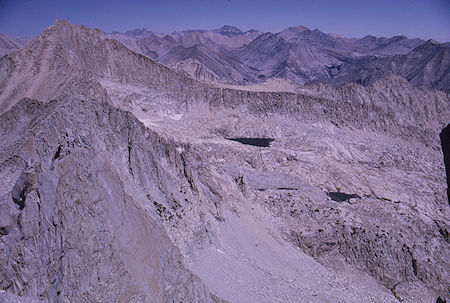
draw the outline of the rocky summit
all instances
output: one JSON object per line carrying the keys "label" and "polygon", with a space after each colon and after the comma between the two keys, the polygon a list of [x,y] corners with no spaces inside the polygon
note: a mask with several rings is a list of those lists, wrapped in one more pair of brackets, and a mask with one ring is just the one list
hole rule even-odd
{"label": "rocky summit", "polygon": [[[424,73],[407,79],[395,72],[374,76],[364,85],[343,80],[346,84],[323,81],[310,85],[277,78],[265,82],[255,81],[243,87],[222,79],[227,68],[243,79],[250,63],[270,73],[276,62],[262,66],[253,52],[278,47],[278,57],[296,53],[284,44],[311,47],[318,44],[336,45],[319,32],[297,27],[276,36],[267,33],[248,43],[254,33],[227,26],[208,35],[243,41],[237,50],[225,50],[246,59],[233,65],[215,61],[219,69],[203,66],[199,58],[184,57],[167,66],[129,48],[102,31],[58,21],[24,47],[0,58],[0,302],[444,302],[449,300],[450,274],[449,206],[444,155],[448,165],[449,148],[450,96],[438,84],[431,90],[417,86]],[[409,73],[412,62],[421,61],[416,42],[389,41],[369,36],[359,43],[359,49],[370,49],[377,54],[370,66],[385,66],[379,54],[401,48],[397,68]],[[201,54],[201,47],[187,44],[202,37],[193,31],[176,37],[151,37],[149,31],[132,31],[127,35],[147,39],[148,45],[162,39],[168,52],[182,35],[186,39],[184,47]],[[446,58],[431,42],[421,46],[436,58]],[[322,72],[320,67],[314,75],[318,80]]]}

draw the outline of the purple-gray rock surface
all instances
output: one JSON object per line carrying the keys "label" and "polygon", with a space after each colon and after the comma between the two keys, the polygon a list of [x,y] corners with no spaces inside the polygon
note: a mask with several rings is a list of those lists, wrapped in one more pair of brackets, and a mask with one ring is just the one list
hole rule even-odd
{"label": "purple-gray rock surface", "polygon": [[[438,297],[446,299],[449,287],[449,211],[445,170],[439,135],[450,120],[450,99],[447,93],[417,88],[400,76],[390,74],[364,86],[353,83],[336,88],[328,84],[301,86],[274,81],[265,86],[235,86],[222,84],[214,69],[202,69],[197,61],[185,62],[194,75],[187,76],[130,49],[99,31],[59,20],[22,49],[0,58],[0,288],[13,299],[58,302],[435,302]],[[283,34],[284,39],[299,39],[311,43],[333,45],[337,42],[319,32],[297,27]],[[368,38],[360,48],[388,49],[387,41]],[[239,37],[246,34],[230,26],[217,31],[224,37]],[[415,43],[390,42],[404,53]],[[149,31],[134,31],[132,36],[150,36]],[[195,71],[204,78],[195,81]],[[202,39],[193,34],[188,39]]]}

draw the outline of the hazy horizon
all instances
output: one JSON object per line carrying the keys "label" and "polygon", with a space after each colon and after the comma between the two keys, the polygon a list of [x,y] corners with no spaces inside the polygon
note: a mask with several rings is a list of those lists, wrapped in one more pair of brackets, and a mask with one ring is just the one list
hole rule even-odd
{"label": "hazy horizon", "polygon": [[361,38],[367,35],[391,37],[401,35],[411,38],[433,39],[440,42],[450,42],[450,2],[443,0],[424,1],[420,0],[408,0],[367,2],[354,0],[340,1],[323,0],[319,2],[282,0],[284,1],[273,1],[269,0],[237,2],[233,0],[217,0],[213,1],[197,0],[188,3],[181,1],[166,1],[162,3],[132,0],[127,2],[115,1],[89,1],[65,2],[50,0],[35,1],[27,0],[0,0],[0,34],[28,37],[35,36],[54,23],[56,19],[64,19],[73,23],[101,29],[106,32],[123,31],[146,28],[155,32],[167,33],[186,30],[208,30],[217,29],[225,25],[234,26],[244,31],[252,29],[275,33],[290,27],[304,26],[312,30],[317,29],[325,33],[330,33],[351,38]]}

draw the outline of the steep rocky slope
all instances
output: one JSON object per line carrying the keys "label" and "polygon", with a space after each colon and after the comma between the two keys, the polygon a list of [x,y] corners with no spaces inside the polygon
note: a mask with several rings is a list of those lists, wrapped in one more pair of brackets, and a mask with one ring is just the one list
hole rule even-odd
{"label": "steep rocky slope", "polygon": [[365,85],[369,85],[390,73],[402,76],[414,85],[446,91],[450,88],[448,76],[450,65],[448,51],[448,43],[441,44],[430,40],[426,42],[420,39],[409,39],[404,36],[398,36],[388,39],[369,36],[358,40],[343,38],[325,34],[317,30],[311,31],[305,27],[288,28],[279,34],[269,34],[262,35],[249,44],[231,52],[233,57],[243,62],[248,66],[260,71],[260,78],[281,77],[294,80],[301,84],[306,83],[328,82],[341,86],[348,83],[354,82]]}
{"label": "steep rocky slope", "polygon": [[[313,302],[416,302],[431,302],[448,294],[449,210],[439,133],[450,121],[448,94],[415,88],[398,76],[388,76],[367,87],[352,84],[336,89],[325,84],[284,92],[204,84],[186,77],[109,39],[101,32],[59,21],[23,49],[0,59],[0,146],[1,248],[5,256],[0,273],[1,287],[11,293],[56,301],[72,300],[97,301],[161,301],[298,302],[300,298]],[[268,148],[248,145],[227,139],[242,138],[273,138]]]}
{"label": "steep rocky slope", "polygon": [[172,63],[172,64],[168,65],[175,70],[185,74],[189,77],[202,81],[209,83],[222,83],[223,79],[214,72],[205,66],[195,59],[188,58],[184,60]]}
{"label": "steep rocky slope", "polygon": [[355,59],[340,65],[330,67],[329,72],[331,76],[329,79],[322,78],[316,82],[329,82],[338,85],[342,85],[346,83],[353,82],[368,85],[382,77],[390,73],[402,76],[414,85],[437,89],[444,91],[449,91],[450,75],[450,43],[440,44],[430,40],[417,47],[407,54],[381,58],[373,57],[368,57]]}
{"label": "steep rocky slope", "polygon": [[361,39],[354,41],[354,50],[359,52],[362,54],[378,56],[389,56],[395,54],[406,54],[418,46],[424,43],[425,41],[417,38],[413,39],[409,39],[405,36],[395,36],[390,38],[382,37],[379,38],[369,35]]}
{"label": "steep rocky slope", "polygon": [[[0,122],[2,130],[2,173],[1,224],[2,256],[1,287],[17,294],[50,301],[125,302],[217,302],[200,280],[183,267],[180,252],[170,241],[161,225],[146,214],[150,205],[144,192],[136,192],[128,171],[122,162],[129,161],[129,152],[134,146],[130,140],[146,140],[153,150],[147,152],[155,157],[169,146],[156,135],[143,128],[135,118],[129,114],[99,103],[74,101],[70,103],[52,102],[44,106],[31,100],[23,99],[10,111],[1,117]],[[153,162],[145,166],[154,169],[157,174],[163,173],[164,168]],[[150,171],[145,174],[150,179]]]}
{"label": "steep rocky slope", "polygon": [[219,76],[222,80],[221,82],[227,81],[233,83],[252,83],[257,81],[257,78],[251,70],[239,61],[227,55],[221,53],[208,46],[200,45],[195,45],[187,47],[180,45],[170,49],[167,53],[160,57],[158,57],[158,60],[166,64],[174,64],[180,61],[184,61],[190,59],[196,60]]}
{"label": "steep rocky slope", "polygon": [[220,82],[243,83],[256,82],[258,79],[251,70],[242,63],[234,58],[228,55],[228,50],[244,45],[250,42],[261,33],[254,30],[245,33],[234,27],[230,26],[223,26],[221,29],[208,31],[202,30],[192,30],[179,32],[175,32],[170,34],[159,34],[144,30],[129,31],[123,34],[117,33],[111,33],[106,36],[117,40],[125,44],[132,50],[159,61],[165,64],[175,64],[180,61],[185,61],[189,59],[197,61],[207,68],[214,71],[220,78]]}

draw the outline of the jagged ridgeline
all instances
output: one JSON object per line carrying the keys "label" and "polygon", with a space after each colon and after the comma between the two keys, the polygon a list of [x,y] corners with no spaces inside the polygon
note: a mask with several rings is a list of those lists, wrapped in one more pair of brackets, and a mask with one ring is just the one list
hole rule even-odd
{"label": "jagged ridgeline", "polygon": [[[0,252],[0,298],[11,301],[90,302],[339,302],[432,302],[445,300],[449,287],[449,209],[444,162],[439,135],[450,120],[449,94],[415,87],[405,79],[392,75],[376,80],[367,87],[352,83],[338,88],[323,84],[291,89],[224,85],[218,71],[208,67],[201,82],[190,74],[173,70],[184,64],[194,71],[201,61],[188,60],[172,69],[130,49],[100,31],[58,21],[23,48],[0,58]],[[222,35],[229,37],[246,34],[231,27],[222,29]],[[309,31],[310,41],[317,41],[318,32]],[[296,36],[284,33],[284,40]]]}
{"label": "jagged ridgeline", "polygon": [[[284,79],[298,84],[313,83],[329,83],[337,87],[352,82],[369,85],[391,73],[405,78],[414,86],[445,91],[450,90],[449,66],[450,44],[401,36],[390,37],[392,38],[368,36],[360,39],[353,39],[331,34],[326,34],[317,29],[313,30],[301,26],[288,28],[278,33],[265,33],[255,30],[244,32],[232,26],[225,26],[216,30],[190,30],[165,34],[153,32],[147,29],[128,31],[124,33],[114,32],[106,36],[119,41],[132,50],[168,65],[182,73],[201,81],[234,84],[246,84],[263,83],[271,79]],[[0,35],[0,55],[12,52],[24,46],[29,39]]]}
{"label": "jagged ridgeline", "polygon": [[391,73],[402,76],[415,86],[446,91],[450,90],[450,79],[448,71],[450,66],[450,44],[437,42],[432,40],[410,39],[404,36],[396,36],[391,38],[367,36],[361,39],[351,39],[331,34],[326,34],[317,29],[313,30],[301,26],[289,28],[279,33],[264,33],[254,30],[243,32],[236,28],[227,26],[217,30],[193,30],[164,34],[154,33],[148,30],[138,30],[121,33],[115,32],[107,35],[122,42],[133,50],[164,63],[172,66],[201,80],[239,84],[246,84],[262,82],[275,77],[292,80],[299,84],[310,83],[329,83],[333,85],[343,85],[347,83],[354,82],[364,85],[369,85]]}

